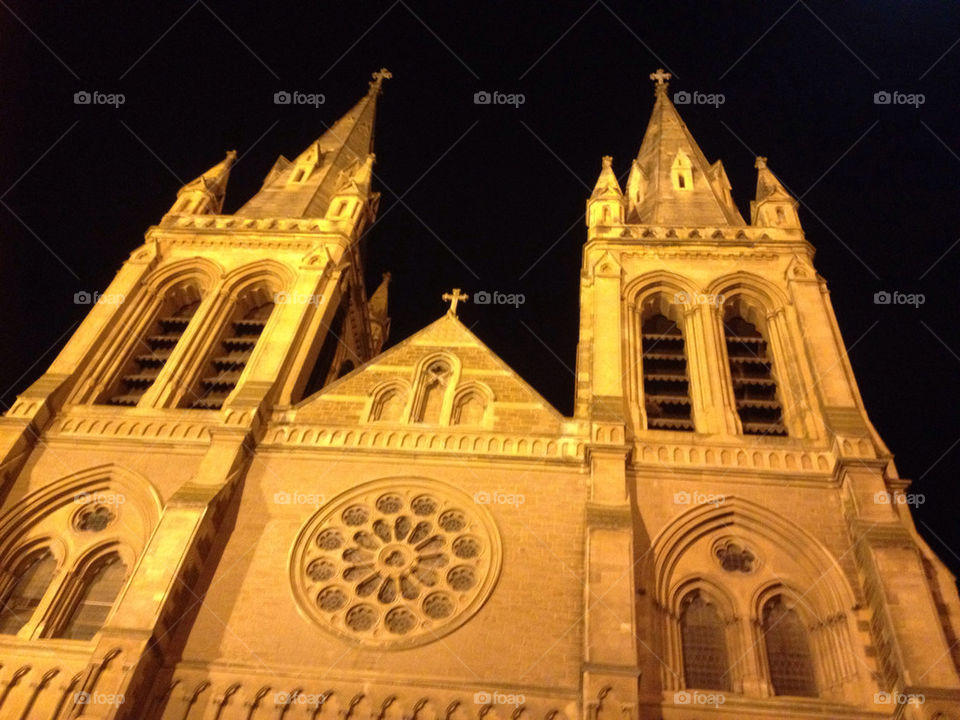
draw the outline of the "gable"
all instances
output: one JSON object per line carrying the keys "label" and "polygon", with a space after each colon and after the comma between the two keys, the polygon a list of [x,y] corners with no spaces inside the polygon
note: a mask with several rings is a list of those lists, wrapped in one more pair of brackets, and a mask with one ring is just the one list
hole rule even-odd
{"label": "gable", "polygon": [[[448,314],[308,398],[294,409],[296,421],[345,426],[401,426],[432,427],[460,426],[505,433],[558,434],[565,419],[554,408],[453,315]],[[389,411],[380,416],[381,405],[389,403]]]}

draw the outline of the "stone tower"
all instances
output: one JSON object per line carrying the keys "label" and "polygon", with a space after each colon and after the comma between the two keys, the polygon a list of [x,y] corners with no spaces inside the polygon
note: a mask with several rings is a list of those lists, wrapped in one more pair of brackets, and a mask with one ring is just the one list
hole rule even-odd
{"label": "stone tower", "polygon": [[0,718],[39,719],[252,720],[644,720],[704,718],[959,718],[960,711],[955,580],[917,534],[893,460],[866,416],[823,279],[816,274],[794,199],[761,158],[749,224],[735,206],[722,163],[709,163],[666,94],[669,73],[656,72],[654,111],[623,189],[608,156],[586,207],[574,415],[563,417],[458,319],[459,289],[444,315],[385,351],[389,274],[368,298],[359,248],[378,207],[372,184],[374,112],[386,71],[379,71],[364,98],[293,161],[280,157],[257,194],[234,214],[222,214],[234,153],[180,190],[172,208],[128,260],[53,365],[0,420]]}
{"label": "stone tower", "polygon": [[[368,93],[292,162],[280,156],[256,196],[233,215],[222,215],[222,202],[236,152],[182,188],[169,212],[146,235],[46,373],[22,394],[0,423],[0,458],[8,532],[1,541],[9,554],[2,582],[8,597],[0,653],[11,674],[0,710],[2,717],[113,717],[118,712],[141,718],[160,664],[171,651],[177,628],[196,601],[199,583],[254,454],[254,449],[276,407],[287,407],[380,352],[389,328],[385,284],[368,303],[361,263],[362,233],[376,216],[379,195],[371,190],[374,119],[385,71],[376,72]],[[93,699],[74,709],[74,697]]]}

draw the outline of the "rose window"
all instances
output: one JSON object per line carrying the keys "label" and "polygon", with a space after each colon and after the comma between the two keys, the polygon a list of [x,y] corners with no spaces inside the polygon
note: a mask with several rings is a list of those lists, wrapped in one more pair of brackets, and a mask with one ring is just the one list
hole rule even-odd
{"label": "rose window", "polygon": [[369,484],[339,496],[314,516],[301,533],[291,561],[292,579],[299,603],[308,616],[344,637],[381,647],[404,646],[428,642],[456,628],[481,606],[495,584],[500,562],[499,536],[487,511],[466,496],[434,483],[401,480]]}

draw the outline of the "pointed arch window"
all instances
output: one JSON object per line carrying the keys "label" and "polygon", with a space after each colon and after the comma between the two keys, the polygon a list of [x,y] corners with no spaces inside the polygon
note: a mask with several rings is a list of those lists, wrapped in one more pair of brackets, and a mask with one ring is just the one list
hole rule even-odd
{"label": "pointed arch window", "polygon": [[757,435],[786,436],[787,432],[783,419],[776,380],[774,376],[766,338],[756,326],[746,320],[738,313],[732,313],[724,322],[724,333],[736,408],[744,434]]}
{"label": "pointed arch window", "polygon": [[443,407],[446,392],[452,377],[452,371],[449,363],[443,360],[438,360],[429,364],[421,381],[420,397],[415,418],[415,422],[431,424],[439,424]]}
{"label": "pointed arch window", "polygon": [[4,595],[0,611],[0,634],[15,635],[31,618],[50,585],[57,567],[57,561],[48,547],[29,554],[13,571],[14,579]]}
{"label": "pointed arch window", "polygon": [[84,570],[79,580],[79,587],[65,619],[55,637],[67,639],[89,640],[102,628],[122,588],[127,576],[127,567],[118,552],[110,552],[97,559]]}
{"label": "pointed arch window", "polygon": [[274,308],[274,301],[264,288],[240,297],[234,316],[219,344],[219,350],[209,362],[199,383],[199,392],[184,401],[187,406],[198,409],[220,409],[228,396],[233,392],[246,366]]}
{"label": "pointed arch window", "polygon": [[478,426],[482,424],[485,411],[486,404],[485,400],[479,392],[472,390],[465,393],[457,399],[454,405],[451,421],[452,425]]}
{"label": "pointed arch window", "polygon": [[684,672],[686,687],[699,689],[730,690],[728,658],[724,622],[718,609],[703,593],[696,591],[687,596],[682,603],[680,619]]}
{"label": "pointed arch window", "polygon": [[786,695],[810,697],[817,697],[817,692],[808,631],[796,610],[789,606],[781,595],[773,598],[764,605],[762,615],[762,628],[771,684],[775,695]]}
{"label": "pointed arch window", "polygon": [[154,383],[186,331],[201,302],[200,290],[191,286],[177,288],[167,293],[157,317],[137,343],[131,357],[120,372],[116,382],[106,394],[106,403],[111,405],[136,406],[145,393]]}
{"label": "pointed arch window", "polygon": [[642,366],[644,399],[648,428],[687,431],[694,431],[684,336],[680,326],[659,312],[654,312],[643,320],[641,329],[642,337]]}

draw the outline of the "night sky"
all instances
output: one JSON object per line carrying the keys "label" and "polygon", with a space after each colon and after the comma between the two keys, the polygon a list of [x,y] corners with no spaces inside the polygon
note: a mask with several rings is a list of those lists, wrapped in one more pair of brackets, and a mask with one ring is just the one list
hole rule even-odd
{"label": "night sky", "polygon": [[[636,154],[654,99],[649,73],[661,65],[675,74],[670,89],[724,95],[724,104],[678,107],[709,161],[722,158],[744,217],[755,189],[754,155],[760,154],[802,203],[801,217],[832,298],[871,419],[926,502],[914,513],[923,536],[955,571],[960,570],[960,526],[955,521],[956,478],[960,469],[960,326],[955,322],[960,264],[960,125],[956,122],[960,71],[960,4],[953,2],[779,2],[619,3],[415,2],[246,3],[218,1],[61,3],[5,0],[0,1],[0,232],[1,401],[3,408],[45,369],[89,307],[74,303],[74,293],[102,291],[147,230],[171,206],[179,187],[235,149],[242,155],[230,179],[225,212],[233,212],[255,192],[278,154],[293,158],[364,94],[372,71],[384,66],[394,72],[378,107],[376,186],[383,194],[380,218],[368,237],[367,285],[391,270],[392,343],[438,318],[446,309],[439,296],[451,287],[525,294],[521,308],[465,305],[462,320],[563,413],[572,412],[584,204],[607,153],[622,176]],[[477,91],[524,94],[522,107],[473,104]],[[275,105],[275,92],[323,93],[320,107]],[[121,107],[74,104],[78,91],[124,94]],[[924,295],[920,307],[874,304],[874,294],[883,291]],[[896,93],[915,104],[874,104],[875,92]]]}

